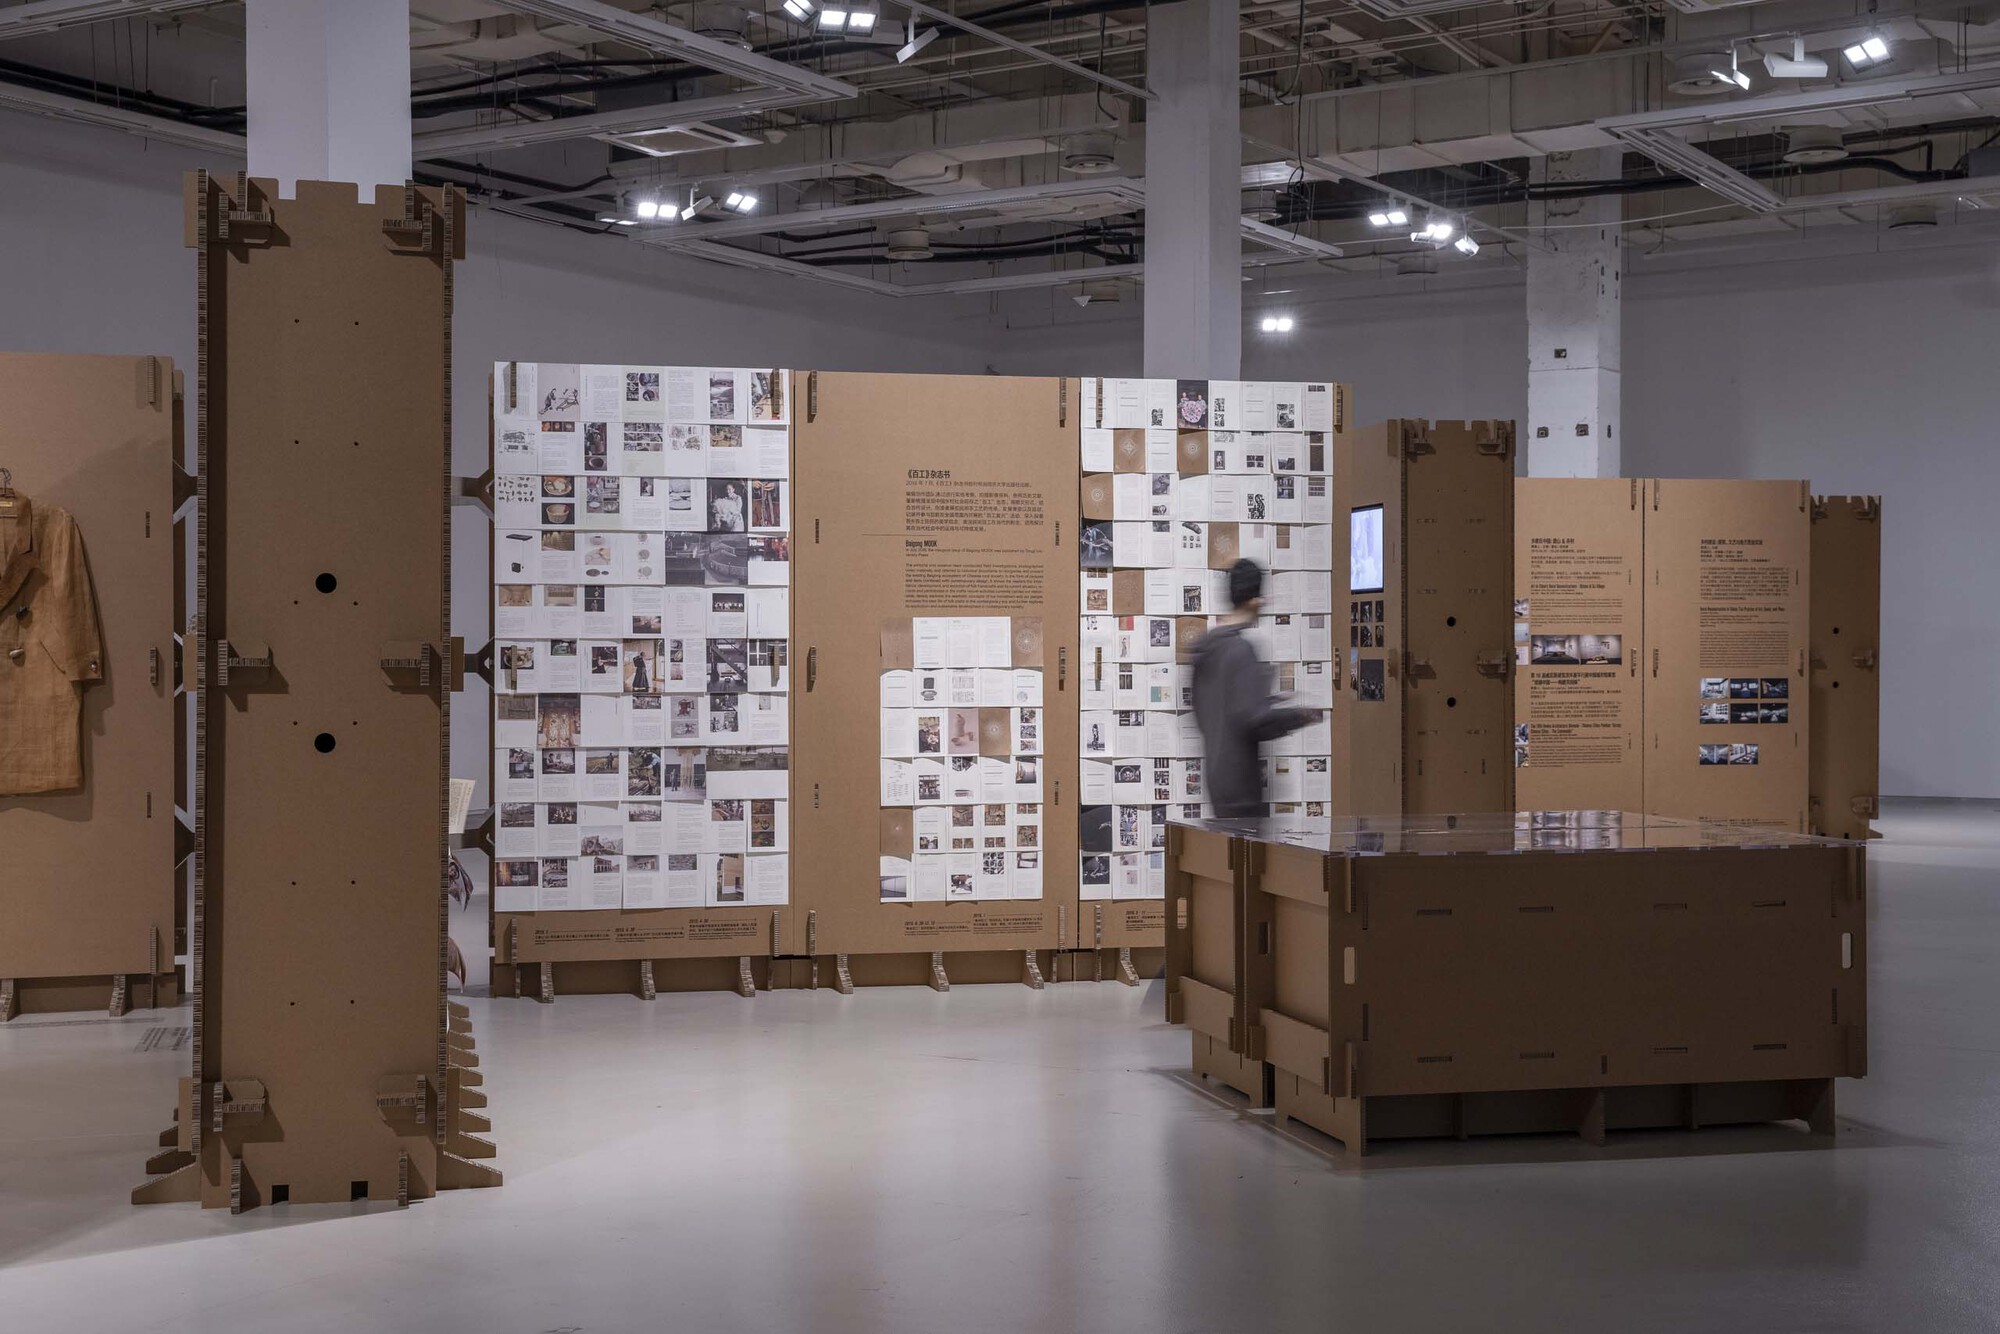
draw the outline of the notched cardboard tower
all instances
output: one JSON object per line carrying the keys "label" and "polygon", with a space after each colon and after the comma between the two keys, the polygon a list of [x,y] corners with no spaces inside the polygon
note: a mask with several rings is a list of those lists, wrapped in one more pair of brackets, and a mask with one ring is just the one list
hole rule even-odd
{"label": "notched cardboard tower", "polygon": [[385,188],[358,202],[354,186],[302,181],[292,201],[261,179],[220,183],[203,171],[188,178],[185,213],[199,271],[199,546],[204,570],[196,606],[196,823],[191,955],[195,1001],[191,1072],[135,1204],[189,1199],[238,1212],[259,1203],[414,1199],[444,1188],[500,1184],[489,1142],[468,1010],[447,1000],[449,697],[462,680],[462,651],[449,634],[449,491],[452,263],[463,256],[464,200],[452,189]]}

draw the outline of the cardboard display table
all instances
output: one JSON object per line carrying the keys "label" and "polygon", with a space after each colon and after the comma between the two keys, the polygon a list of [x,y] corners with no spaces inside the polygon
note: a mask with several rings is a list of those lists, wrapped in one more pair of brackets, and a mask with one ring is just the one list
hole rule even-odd
{"label": "cardboard display table", "polygon": [[1862,844],[1608,810],[1283,822],[1197,821],[1169,829],[1167,1018],[1193,1030],[1193,1069],[1363,1152],[1370,1139],[1572,1129],[1599,1143],[1608,1129],[1802,1119],[1817,1133],[1833,1132],[1833,1079],[1866,1074],[1865,850]]}

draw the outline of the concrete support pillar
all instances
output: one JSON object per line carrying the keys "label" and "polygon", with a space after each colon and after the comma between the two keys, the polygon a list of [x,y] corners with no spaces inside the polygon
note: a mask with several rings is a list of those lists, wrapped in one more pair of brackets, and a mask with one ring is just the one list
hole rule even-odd
{"label": "concrete support pillar", "polygon": [[1158,98],[1146,104],[1146,178],[1143,374],[1153,378],[1239,378],[1241,373],[1240,100],[1238,80],[1238,6],[1235,0],[1184,0],[1149,10],[1147,43],[1148,83]]}
{"label": "concrete support pillar", "polygon": [[246,0],[246,56],[249,170],[252,176],[277,178],[281,194],[291,196],[299,179],[355,182],[367,198],[378,184],[405,184],[411,172],[409,0]]}
{"label": "concrete support pillar", "polygon": [[[1621,202],[1617,195],[1599,198],[1543,202],[1532,205],[1531,222],[1551,229],[1536,233],[1551,249],[1529,251],[1526,291],[1529,329],[1528,470],[1532,477],[1619,477],[1621,441],[1620,408],[1622,297],[1622,251],[1618,243]],[[1550,184],[1619,177],[1621,150],[1617,148],[1552,154],[1535,163],[1533,181]]]}

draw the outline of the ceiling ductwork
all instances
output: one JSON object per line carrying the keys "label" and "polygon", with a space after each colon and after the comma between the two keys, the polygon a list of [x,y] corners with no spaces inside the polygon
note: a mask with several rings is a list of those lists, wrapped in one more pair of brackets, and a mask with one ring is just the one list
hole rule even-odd
{"label": "ceiling ductwork", "polygon": [[1845,160],[1850,154],[1837,127],[1808,125],[1786,127],[1787,148],[1783,156],[1783,161],[1796,165],[1820,164]]}
{"label": "ceiling ductwork", "polygon": [[1062,160],[1062,169],[1070,174],[1084,176],[1105,175],[1117,171],[1117,140],[1113,134],[1106,132],[1093,132],[1075,136],[1065,143]]}

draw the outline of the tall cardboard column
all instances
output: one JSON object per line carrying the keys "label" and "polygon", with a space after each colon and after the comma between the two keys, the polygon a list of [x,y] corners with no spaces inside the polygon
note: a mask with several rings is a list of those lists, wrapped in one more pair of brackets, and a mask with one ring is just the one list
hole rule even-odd
{"label": "tall cardboard column", "polygon": [[1204,1],[1156,6],[1148,11],[1148,82],[1158,97],[1146,105],[1146,281],[1144,287],[1144,374],[1151,379],[1236,379],[1241,368],[1241,155],[1238,66],[1238,21],[1236,5]]}
{"label": "tall cardboard column", "polygon": [[238,1211],[258,1203],[420,1199],[444,1187],[498,1184],[498,1173],[469,1160],[494,1151],[470,1131],[485,1129],[468,1014],[445,998],[449,865],[446,830],[450,692],[463,673],[448,621],[452,263],[463,256],[463,200],[455,193],[384,187],[358,202],[354,186],[304,181],[289,201],[269,182],[238,178],[225,188],[201,172],[189,180],[185,221],[199,264],[199,548],[207,560],[196,598],[197,814],[191,953],[195,1006],[190,1077],[183,1079],[176,1124],[134,1202],[193,1200]]}
{"label": "tall cardboard column", "polygon": [[[1529,251],[1526,289],[1529,324],[1529,413],[1528,472],[1535,477],[1618,477],[1621,463],[1622,253],[1618,240],[1619,195],[1540,202],[1532,208],[1546,248]],[[1536,184],[1557,188],[1588,180],[1620,176],[1621,151],[1609,149],[1551,154],[1534,165]]]}
{"label": "tall cardboard column", "polygon": [[1811,536],[1810,659],[1810,824],[1814,834],[1857,839],[1876,837],[1869,822],[1879,814],[1879,678],[1881,510],[1880,496],[1820,496],[1813,500]]}
{"label": "tall cardboard column", "polygon": [[1511,594],[1514,423],[1395,420],[1355,431],[1337,450],[1335,486],[1350,534],[1348,591],[1336,600],[1336,620],[1346,622],[1346,690],[1334,710],[1335,808],[1363,816],[1513,810]]}

